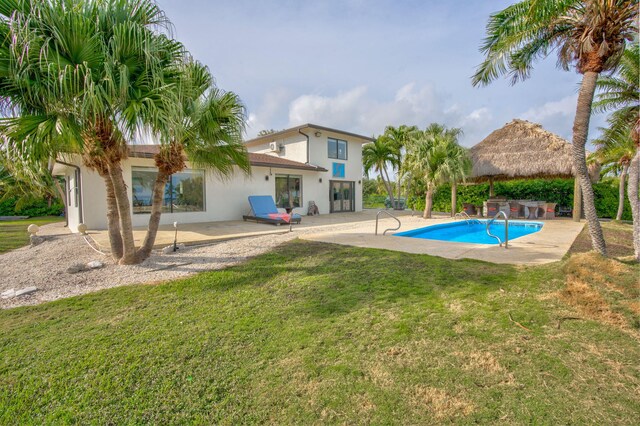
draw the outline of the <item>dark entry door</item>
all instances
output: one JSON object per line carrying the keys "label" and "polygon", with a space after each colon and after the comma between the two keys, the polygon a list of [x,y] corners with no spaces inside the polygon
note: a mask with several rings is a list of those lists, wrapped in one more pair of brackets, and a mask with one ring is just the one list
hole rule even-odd
{"label": "dark entry door", "polygon": [[331,181],[330,184],[331,213],[338,212],[350,212],[355,211],[355,197],[354,192],[355,182],[351,181]]}

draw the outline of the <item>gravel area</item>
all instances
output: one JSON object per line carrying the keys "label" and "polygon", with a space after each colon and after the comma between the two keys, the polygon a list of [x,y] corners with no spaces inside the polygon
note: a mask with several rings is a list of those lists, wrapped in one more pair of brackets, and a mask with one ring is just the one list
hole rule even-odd
{"label": "gravel area", "polygon": [[[6,309],[19,306],[30,305],[92,292],[103,289],[130,284],[156,282],[174,279],[207,270],[220,269],[240,263],[250,258],[269,251],[280,244],[297,237],[297,233],[276,234],[231,240],[200,246],[189,247],[175,254],[165,255],[155,253],[140,265],[124,266],[115,265],[111,258],[100,254],[90,248],[81,235],[71,233],[60,223],[42,226],[39,235],[47,237],[43,243],[34,247],[25,247],[0,255],[0,293],[13,289],[17,290],[27,287],[35,286],[39,289],[31,294],[4,299],[0,298],[0,308]],[[73,265],[80,263],[84,264],[97,260],[106,264],[103,268],[70,274],[66,269]]]}

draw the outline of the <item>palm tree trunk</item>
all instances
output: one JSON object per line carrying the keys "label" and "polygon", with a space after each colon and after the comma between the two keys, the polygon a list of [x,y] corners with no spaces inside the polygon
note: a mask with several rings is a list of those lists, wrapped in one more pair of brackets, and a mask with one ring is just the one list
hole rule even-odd
{"label": "palm tree trunk", "polygon": [[624,163],[620,176],[619,183],[619,201],[618,210],[616,216],[616,220],[620,221],[622,218],[624,208],[625,192],[625,182],[628,171],[629,165]]}
{"label": "palm tree trunk", "polygon": [[580,87],[573,129],[573,160],[577,178],[579,178],[581,187],[585,214],[589,228],[593,249],[603,256],[606,256],[606,246],[601,226],[598,220],[594,200],[594,194],[587,168],[585,146],[587,140],[589,123],[591,114],[591,110],[598,74],[593,71],[586,71],[583,76],[582,82]]}
{"label": "palm tree trunk", "polygon": [[428,188],[426,194],[425,205],[425,209],[423,214],[423,218],[427,219],[432,217],[433,194],[433,186],[430,184],[428,184]]}
{"label": "palm tree trunk", "polygon": [[148,228],[143,244],[137,252],[138,261],[141,262],[148,258],[154,245],[158,229],[162,211],[162,206],[164,193],[168,177],[166,174],[159,172],[154,183],[152,199],[151,214],[149,219]]}
{"label": "palm tree trunk", "polygon": [[113,183],[107,171],[104,172],[106,173],[98,172],[103,179],[105,184],[106,193],[107,215],[107,224],[112,258],[117,262],[123,257],[123,243],[120,231],[120,222],[118,208]]}
{"label": "palm tree trunk", "polygon": [[580,185],[580,181],[578,177],[574,177],[574,200],[572,214],[572,218],[574,222],[580,222],[582,215],[582,193]]}
{"label": "palm tree trunk", "polygon": [[629,171],[629,181],[627,187],[627,195],[630,201],[633,221],[633,236],[635,260],[640,263],[640,199],[639,195],[640,177],[640,145],[636,149],[636,153],[630,164]]}
{"label": "palm tree trunk", "polygon": [[451,207],[452,205],[451,213],[451,217],[454,217],[457,212],[457,182],[453,181],[452,183],[451,190]]}
{"label": "palm tree trunk", "polygon": [[119,261],[120,264],[135,264],[137,261],[135,244],[133,236],[133,231],[130,202],[127,193],[127,187],[123,177],[122,170],[120,163],[113,163],[108,165],[109,176],[113,184],[114,193],[120,222],[120,232],[122,239],[123,254]]}
{"label": "palm tree trunk", "polygon": [[[392,208],[396,207],[395,206],[394,198],[393,194],[393,190],[391,186],[391,182],[385,167],[382,167],[380,170],[381,176],[384,184],[389,196]],[[387,176],[386,181],[384,175],[386,172]]]}

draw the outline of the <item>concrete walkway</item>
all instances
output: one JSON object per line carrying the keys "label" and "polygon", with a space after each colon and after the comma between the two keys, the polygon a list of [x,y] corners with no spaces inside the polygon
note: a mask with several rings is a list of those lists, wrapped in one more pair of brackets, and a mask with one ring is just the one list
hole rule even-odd
{"label": "concrete walkway", "polygon": [[[578,223],[565,219],[545,221],[541,231],[511,241],[508,249],[493,245],[462,243],[419,239],[403,237],[374,235],[376,210],[366,210],[362,212],[329,214],[317,216],[304,216],[301,225],[293,225],[293,231],[299,238],[314,241],[438,256],[451,259],[471,258],[496,263],[519,264],[542,264],[561,260],[583,228],[584,222]],[[233,221],[179,225],[178,242],[193,245],[232,239],[289,232],[288,226],[277,226],[252,222]],[[439,223],[451,221],[449,216],[440,215],[430,219],[423,219],[418,216],[411,216],[411,211],[393,212],[403,222],[399,232],[411,230]],[[173,243],[175,229],[170,225],[162,225],[156,240],[156,247],[163,247]],[[107,231],[91,231],[90,234],[100,246],[109,247]],[[385,230],[396,226],[396,221],[384,215],[380,215],[379,235]],[[141,244],[147,228],[135,228],[134,235],[137,244]]]}

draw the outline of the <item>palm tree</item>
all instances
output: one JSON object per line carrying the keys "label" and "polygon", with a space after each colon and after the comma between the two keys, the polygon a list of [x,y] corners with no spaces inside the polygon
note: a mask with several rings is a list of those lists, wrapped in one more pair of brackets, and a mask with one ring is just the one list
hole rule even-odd
{"label": "palm tree", "polygon": [[463,134],[462,129],[458,128],[446,128],[445,126],[435,123],[433,123],[425,130],[435,135],[444,135],[450,138],[455,142],[457,146],[452,148],[454,148],[453,157],[460,159],[460,167],[452,168],[452,173],[449,177],[449,181],[451,185],[451,216],[453,217],[457,212],[457,183],[465,180],[471,169],[471,162],[466,149],[458,145],[458,137]]}
{"label": "palm tree", "polygon": [[178,97],[182,102],[182,114],[162,136],[159,153],[154,157],[158,172],[153,189],[151,212],[147,234],[142,245],[136,255],[142,260],[149,256],[154,244],[161,216],[163,196],[168,179],[173,174],[185,169],[185,156],[194,166],[207,168],[222,178],[230,176],[237,168],[246,173],[250,173],[250,165],[246,149],[242,141],[242,134],[245,127],[245,109],[238,96],[231,92],[225,92],[213,86],[213,79],[206,67],[196,62],[190,62],[183,67],[180,84],[176,85]]}
{"label": "palm tree", "polygon": [[395,205],[394,202],[393,190],[387,169],[387,165],[395,166],[397,161],[397,154],[394,146],[384,136],[380,136],[373,141],[363,146],[362,151],[362,158],[365,175],[369,176],[370,171],[375,170],[379,175],[385,187],[392,205]]}
{"label": "palm tree", "polygon": [[528,78],[537,59],[545,57],[553,51],[558,51],[558,65],[565,70],[572,68],[583,75],[579,93],[573,129],[573,161],[582,191],[586,217],[588,222],[593,248],[602,255],[606,255],[606,246],[595,208],[593,190],[588,174],[585,149],[592,104],[597,80],[600,72],[615,69],[624,51],[626,42],[637,35],[638,0],[524,0],[490,16],[487,26],[487,36],[480,50],[487,55],[472,78],[473,85],[486,85],[504,73],[510,75],[512,83]]}
{"label": "palm tree", "polygon": [[631,206],[634,225],[634,244],[636,260],[640,261],[640,200],[638,196],[638,176],[640,176],[640,92],[638,84],[640,80],[640,46],[636,41],[626,49],[621,59],[617,76],[600,77],[596,85],[600,92],[593,108],[600,111],[613,111],[608,119],[609,127],[603,131],[602,136],[594,142],[599,148],[599,153],[611,161],[618,163],[622,170],[620,177],[620,201],[617,218],[621,218],[624,196],[624,182],[627,171],[629,175],[628,196]]}
{"label": "palm tree", "polygon": [[172,173],[184,167],[183,150],[196,162],[205,162],[225,174],[231,169],[230,160],[247,171],[246,151],[238,145],[245,112],[237,96],[216,89],[207,70],[202,67],[197,72],[188,53],[180,43],[168,37],[169,22],[153,0],[55,0],[44,2],[33,0],[14,1],[0,0],[0,12],[6,25],[0,25],[0,56],[8,58],[0,68],[0,95],[8,100],[8,118],[0,120],[0,133],[4,136],[12,155],[37,159],[56,158],[61,154],[81,154],[84,165],[96,171],[104,180],[107,196],[107,216],[112,256],[121,264],[137,263],[147,257],[154,242],[160,217],[159,211],[150,216],[150,231],[142,248],[137,251],[133,238],[131,207],[122,171],[122,162],[128,155],[127,145],[139,133],[149,133],[162,141],[161,155],[156,160],[160,170],[158,186]]}
{"label": "palm tree", "polygon": [[603,166],[602,173],[616,173],[619,177],[619,203],[616,216],[616,220],[621,220],[624,208],[625,192],[625,184],[631,162],[636,151],[636,146],[630,135],[629,129],[612,125],[612,127],[600,129],[602,133],[600,137],[592,142],[598,149],[591,155]]}
{"label": "palm tree", "polygon": [[183,60],[184,50],[181,45],[156,30],[170,27],[164,15],[153,0],[112,0],[92,1],[86,0],[18,1],[2,0],[0,4],[0,13],[3,17],[1,55],[8,58],[0,69],[1,95],[8,100],[10,115],[0,122],[0,129],[13,153],[31,159],[56,158],[61,154],[80,154],[86,166],[94,170],[104,179],[107,196],[107,214],[112,256],[121,263],[136,263],[136,255],[132,228],[131,209],[120,162],[127,157],[127,142],[145,125],[155,129],[167,124],[176,104],[167,75]]}
{"label": "palm tree", "polygon": [[447,182],[453,182],[463,178],[469,172],[471,163],[465,149],[458,144],[457,137],[460,133],[460,129],[448,129],[444,126],[434,123],[429,126],[425,131],[419,133],[408,145],[406,161],[407,167],[415,177],[421,178],[424,182],[427,189],[425,199],[425,209],[423,213],[423,218],[431,218],[434,193],[438,185]]}
{"label": "palm tree", "polygon": [[418,130],[417,126],[400,125],[399,127],[387,126],[382,136],[393,149],[396,158],[392,164],[396,172],[396,180],[397,198],[400,198],[401,194],[401,186],[402,180],[407,171],[403,169],[403,158],[406,151],[406,146],[413,135]]}

